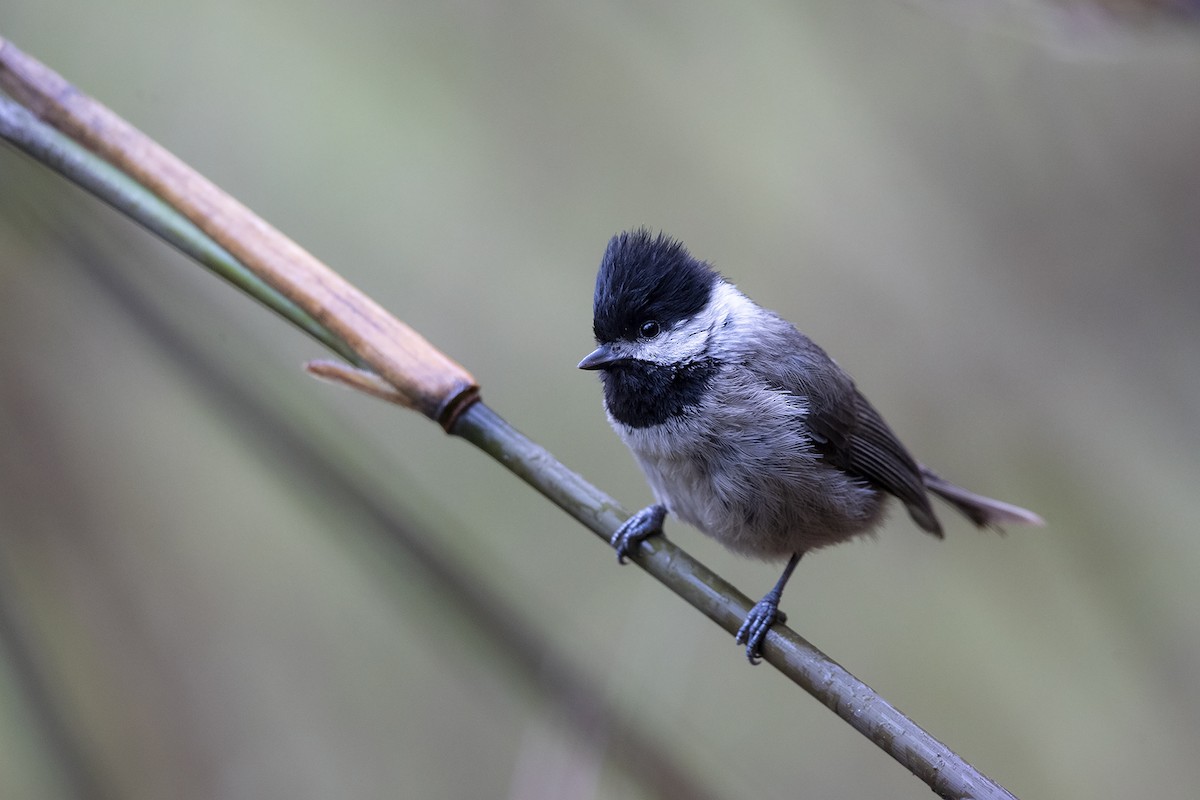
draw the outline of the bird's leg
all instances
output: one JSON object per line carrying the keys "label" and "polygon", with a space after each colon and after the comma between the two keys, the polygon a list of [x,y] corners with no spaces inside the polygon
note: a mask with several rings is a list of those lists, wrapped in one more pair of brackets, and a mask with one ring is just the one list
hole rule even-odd
{"label": "bird's leg", "polygon": [[770,627],[777,621],[784,621],[785,617],[778,608],[783,590],[803,554],[796,553],[791,556],[780,577],[774,586],[750,611],[735,637],[736,643],[745,645],[747,657],[751,664],[757,664],[761,660],[760,648]]}
{"label": "bird's leg", "polygon": [[661,533],[666,511],[664,506],[656,504],[647,507],[635,513],[619,527],[612,537],[611,542],[617,553],[618,563],[625,563],[626,558],[645,539],[651,535]]}

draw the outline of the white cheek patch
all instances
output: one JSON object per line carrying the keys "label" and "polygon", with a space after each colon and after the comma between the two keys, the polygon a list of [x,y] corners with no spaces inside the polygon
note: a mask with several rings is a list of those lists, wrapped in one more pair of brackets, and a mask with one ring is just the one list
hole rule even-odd
{"label": "white cheek patch", "polygon": [[646,359],[661,365],[674,365],[688,363],[702,358],[707,346],[708,329],[697,325],[698,318],[683,323],[676,327],[666,331],[656,339],[643,345]]}
{"label": "white cheek patch", "polygon": [[710,336],[719,335],[720,330],[730,320],[753,312],[754,304],[733,285],[721,280],[714,287],[710,302],[695,316],[678,324],[655,339],[641,345],[641,358],[662,365],[675,365],[698,361],[708,356]]}

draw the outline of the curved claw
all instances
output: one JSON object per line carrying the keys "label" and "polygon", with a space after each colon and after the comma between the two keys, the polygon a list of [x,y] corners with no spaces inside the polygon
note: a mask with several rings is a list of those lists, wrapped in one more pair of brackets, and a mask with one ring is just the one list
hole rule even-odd
{"label": "curved claw", "polygon": [[766,637],[767,632],[776,621],[781,621],[784,617],[778,608],[780,597],[770,593],[753,606],[735,637],[736,644],[745,645],[747,658],[751,664],[758,664],[761,660],[760,648]]}
{"label": "curved claw", "polygon": [[736,643],[746,645],[746,655],[752,666],[761,660],[761,647],[770,628],[777,622],[786,622],[786,616],[778,608],[784,588],[803,555],[803,551],[792,554],[775,586],[757,603],[751,608],[744,622],[737,632],[735,639]]}
{"label": "curved claw", "polygon": [[635,513],[618,528],[611,538],[611,544],[616,549],[618,564],[624,564],[626,560],[643,540],[652,535],[662,533],[662,525],[666,515],[666,508],[661,505],[651,505]]}

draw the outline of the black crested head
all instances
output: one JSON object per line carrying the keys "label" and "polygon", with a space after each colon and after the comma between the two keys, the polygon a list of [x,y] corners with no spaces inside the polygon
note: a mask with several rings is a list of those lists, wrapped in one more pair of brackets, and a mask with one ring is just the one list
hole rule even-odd
{"label": "black crested head", "polygon": [[610,240],[598,271],[594,299],[594,333],[598,343],[636,339],[642,323],[653,321],[666,328],[701,311],[709,302],[713,288],[720,277],[709,265],[692,257],[683,245],[662,233],[653,236],[645,227],[634,231],[620,233]]}

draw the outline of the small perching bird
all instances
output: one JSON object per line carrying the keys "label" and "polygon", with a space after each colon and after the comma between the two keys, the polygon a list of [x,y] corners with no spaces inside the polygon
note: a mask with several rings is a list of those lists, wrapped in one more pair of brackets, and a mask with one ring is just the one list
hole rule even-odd
{"label": "small perching bird", "polygon": [[880,523],[889,494],[901,499],[917,526],[940,538],[944,534],[928,499],[930,492],[942,497],[980,527],[1008,524],[1044,525],[1032,511],[972,493],[946,481],[915,461],[847,374],[824,351],[777,314],[758,306],[707,264],[692,257],[678,241],[641,229],[616,235],[608,245],[597,276],[594,300],[594,333],[598,347],[578,364],[581,369],[601,371],[607,417],[644,472],[658,502],[634,514],[615,534],[612,541],[621,562],[648,536],[660,532],[667,512],[700,529],[737,553],[767,559],[789,559],[778,582],[752,609],[736,637],[753,664],[770,627],[776,620],[783,588],[804,553],[867,533]]}

